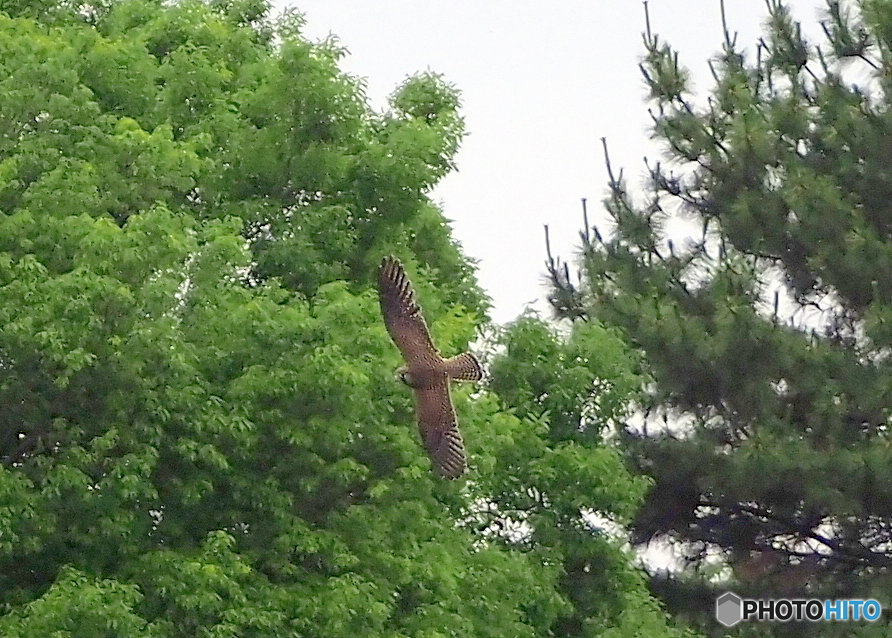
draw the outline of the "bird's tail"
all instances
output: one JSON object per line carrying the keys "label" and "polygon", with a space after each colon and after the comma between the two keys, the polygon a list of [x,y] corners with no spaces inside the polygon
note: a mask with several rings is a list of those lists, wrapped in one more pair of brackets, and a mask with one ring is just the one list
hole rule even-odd
{"label": "bird's tail", "polygon": [[472,354],[466,352],[446,360],[447,371],[450,378],[461,381],[480,381],[483,377],[483,370],[477,358]]}

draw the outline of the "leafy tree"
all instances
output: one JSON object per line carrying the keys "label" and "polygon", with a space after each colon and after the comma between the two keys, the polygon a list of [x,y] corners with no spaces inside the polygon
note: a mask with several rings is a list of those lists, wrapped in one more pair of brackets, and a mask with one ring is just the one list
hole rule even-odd
{"label": "leafy tree", "polygon": [[[549,557],[562,565],[558,587],[573,607],[554,626],[554,636],[665,635],[667,629],[656,604],[645,592],[643,574],[630,566],[629,555],[614,542],[638,503],[646,483],[629,475],[612,446],[605,443],[602,435],[625,417],[628,402],[640,391],[642,380],[634,359],[619,336],[595,324],[577,324],[569,335],[562,335],[545,321],[524,315],[506,328],[491,366],[492,390],[526,422],[524,435],[508,445],[489,443],[496,465],[489,489],[484,494],[487,515],[495,514],[493,524],[509,544],[535,549],[549,548]],[[617,628],[601,632],[615,623]]]}
{"label": "leafy tree", "polygon": [[[892,216],[889,166],[892,143],[888,80],[892,66],[892,3],[882,0],[829,4],[822,24],[827,40],[821,49],[806,42],[785,5],[771,0],[764,38],[750,57],[729,36],[712,66],[716,82],[704,107],[693,104],[687,75],[671,48],[649,32],[643,69],[654,105],[654,136],[666,146],[670,161],[652,166],[646,198],[633,199],[621,177],[612,177],[606,207],[614,224],[608,237],[585,229],[578,286],[559,263],[551,263],[552,301],[560,314],[615,326],[645,353],[653,383],[644,406],[648,416],[646,428],[626,428],[623,443],[631,465],[655,481],[633,525],[636,540],[671,539],[699,578],[661,580],[655,584],[675,611],[711,616],[714,595],[732,585],[739,594],[875,597],[888,607],[892,599],[887,573],[892,562],[892,451],[887,440],[892,407],[889,349],[892,344]],[[685,242],[673,237],[667,223],[678,216],[701,229]],[[730,571],[732,581],[715,579],[716,555]],[[816,635],[814,625],[796,629],[784,625],[777,633]],[[849,635],[852,629],[826,626],[820,635]],[[886,620],[863,635],[885,635]]]}
{"label": "leafy tree", "polygon": [[396,90],[387,114],[368,109],[360,82],[337,69],[342,51],[333,40],[312,44],[301,36],[299,15],[270,20],[264,2],[126,1],[94,4],[2,2],[0,17],[0,463],[0,636],[35,637],[412,636],[676,636],[617,542],[594,529],[590,513],[622,523],[641,496],[642,481],[631,477],[599,434],[640,380],[615,336],[563,346],[541,322],[525,319],[510,330],[495,359],[494,391],[459,389],[456,397],[474,465],[470,478],[452,484],[434,478],[416,437],[411,396],[392,375],[399,357],[383,326],[371,280],[382,254],[397,253],[411,271],[438,343],[448,354],[465,348],[485,319],[487,300],[428,191],[450,168],[463,131],[457,91],[433,74],[418,75]]}

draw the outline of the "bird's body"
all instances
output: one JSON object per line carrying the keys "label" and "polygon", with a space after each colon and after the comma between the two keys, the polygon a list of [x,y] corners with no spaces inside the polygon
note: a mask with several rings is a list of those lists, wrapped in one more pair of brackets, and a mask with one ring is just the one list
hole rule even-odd
{"label": "bird's body", "polygon": [[398,260],[388,257],[381,262],[378,279],[379,297],[386,327],[406,362],[397,372],[402,381],[415,390],[416,408],[419,430],[427,450],[439,474],[447,478],[458,478],[466,468],[466,454],[449,390],[450,380],[479,381],[484,373],[475,356],[467,352],[445,360],[434,346],[410,282]]}

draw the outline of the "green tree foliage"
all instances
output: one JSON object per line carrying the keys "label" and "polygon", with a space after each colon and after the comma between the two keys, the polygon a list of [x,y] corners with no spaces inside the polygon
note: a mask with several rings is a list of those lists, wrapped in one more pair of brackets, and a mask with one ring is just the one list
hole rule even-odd
{"label": "green tree foliage", "polygon": [[447,355],[464,349],[484,320],[487,301],[428,191],[450,168],[463,131],[457,91],[432,74],[417,75],[395,91],[387,114],[367,107],[360,82],[337,69],[342,50],[332,41],[312,44],[301,36],[299,16],[269,20],[265,3],[133,0],[95,4],[2,2],[0,17],[0,495],[0,634],[6,638],[374,636],[673,636],[672,630],[618,543],[597,529],[588,513],[619,524],[628,518],[644,489],[598,435],[641,381],[620,343],[607,332],[564,346],[543,323],[527,318],[508,331],[495,359],[494,391],[461,389],[455,395],[474,465],[468,479],[450,483],[436,479],[417,440],[411,394],[392,375],[400,359],[383,326],[371,280],[382,254],[397,253],[411,271],[437,342]]}
{"label": "green tree foliage", "polygon": [[[628,474],[612,446],[606,446],[602,436],[625,418],[628,403],[640,389],[642,380],[624,343],[614,334],[594,324],[577,324],[568,338],[543,321],[526,315],[508,326],[501,340],[503,351],[491,362],[492,389],[520,418],[524,434],[508,445],[489,443],[496,463],[485,500],[496,516],[493,524],[509,544],[537,549],[550,548],[550,558],[561,563],[560,590],[572,605],[571,612],[556,622],[554,636],[625,636],[664,635],[667,631],[653,599],[646,595],[642,573],[629,567],[629,555],[618,549],[610,534],[627,524],[647,483]],[[508,430],[492,414],[490,428],[502,438]],[[618,627],[602,633],[606,627],[618,622]]]}
{"label": "green tree foliage", "polygon": [[[889,77],[892,70],[892,2],[867,0],[856,3],[830,2],[822,23],[827,40],[820,49],[805,41],[786,7],[772,0],[765,35],[752,55],[743,54],[730,36],[712,66],[715,84],[705,106],[693,104],[685,71],[670,47],[649,33],[643,69],[654,106],[654,135],[668,150],[669,162],[650,166],[650,183],[644,199],[630,196],[622,179],[612,177],[606,207],[614,224],[608,237],[585,230],[579,286],[557,262],[551,267],[554,306],[565,316],[598,319],[619,329],[645,353],[654,382],[647,401],[648,428],[626,431],[625,448],[632,465],[655,481],[634,525],[636,539],[671,538],[704,578],[714,571],[716,550],[733,572],[731,583],[739,593],[758,595],[874,596],[888,608],[892,600],[888,571],[892,563],[892,453],[888,432],[892,411],[892,370],[888,357],[892,340],[892,182],[889,171],[892,148]],[[658,583],[667,601],[677,609],[711,615],[714,594],[730,584],[704,580]],[[667,222],[678,216],[701,230],[685,241],[673,236]],[[821,635],[850,635],[851,628],[826,627]]]}

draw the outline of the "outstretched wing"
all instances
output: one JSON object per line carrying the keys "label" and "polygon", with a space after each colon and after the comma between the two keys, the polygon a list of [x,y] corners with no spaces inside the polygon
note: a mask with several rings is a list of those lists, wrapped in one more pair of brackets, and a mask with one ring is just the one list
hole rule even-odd
{"label": "outstretched wing", "polygon": [[411,284],[400,262],[392,257],[386,257],[379,266],[378,279],[379,299],[385,324],[390,335],[409,365],[423,361],[430,361],[431,357],[440,360],[440,354],[434,346],[428,329],[415,298]]}
{"label": "outstretched wing", "polygon": [[444,383],[431,388],[416,389],[416,405],[419,429],[426,449],[438,474],[446,478],[455,479],[464,472],[466,461],[466,454],[462,438],[458,426],[457,419],[448,388],[448,384]]}

